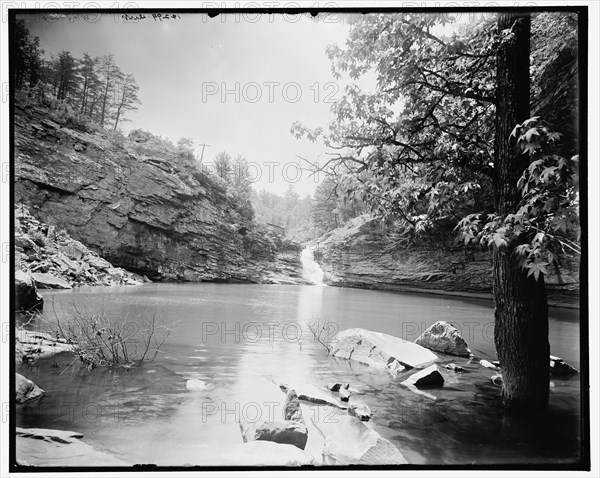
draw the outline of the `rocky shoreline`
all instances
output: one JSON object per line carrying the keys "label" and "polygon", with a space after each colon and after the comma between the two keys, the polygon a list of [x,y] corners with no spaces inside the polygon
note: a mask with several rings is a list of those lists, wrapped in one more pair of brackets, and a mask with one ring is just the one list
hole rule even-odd
{"label": "rocky shoreline", "polygon": [[[111,286],[116,285],[134,285],[149,281],[149,279],[114,266],[82,243],[74,239],[64,230],[44,223],[34,217],[26,206],[18,205],[14,208],[15,226],[15,268],[33,277],[38,288],[55,288],[62,289],[85,285]],[[58,279],[53,281],[48,276]]]}
{"label": "rocky shoreline", "polygon": [[[220,446],[210,450],[198,462],[181,466],[301,466],[314,467],[364,465],[376,466],[409,464],[408,460],[394,444],[377,432],[373,425],[380,417],[373,418],[364,386],[357,383],[321,383],[316,379],[310,383],[299,382],[292,377],[264,377],[260,388],[272,387],[279,392],[279,399],[268,402],[270,407],[277,404],[282,411],[281,417],[261,412],[261,417],[270,417],[256,421],[238,421],[242,443],[233,443],[227,447]],[[335,346],[331,351],[332,357],[385,371],[391,380],[398,378],[407,391],[436,401],[436,391],[444,387],[447,381],[454,387],[454,376],[479,369],[476,380],[487,380],[497,387],[502,385],[502,364],[475,357],[456,328],[448,322],[439,321],[427,329],[413,342],[382,333],[360,328],[342,330],[336,336]],[[75,431],[29,428],[17,428],[17,462],[23,466],[80,466],[84,456],[87,465],[131,467],[135,465],[119,454],[108,450],[100,450],[82,441],[83,435]],[[17,403],[21,406],[27,403],[31,406],[43,399],[44,391],[22,376],[17,375]],[[549,356],[551,376],[577,374],[576,370],[557,357]],[[28,339],[44,341],[48,354],[59,353],[68,349],[51,346],[52,338],[29,335]],[[202,393],[207,385],[198,380],[188,380],[187,393]],[[326,416],[328,420],[314,420]]]}
{"label": "rocky shoreline", "polygon": [[[324,271],[324,283],[333,286],[403,292],[435,294],[483,299],[491,299],[492,279],[491,256],[486,250],[467,251],[462,248],[433,248],[425,246],[399,247],[400,239],[399,235],[377,218],[369,215],[364,215],[353,219],[344,226],[327,233],[307,245],[313,249],[315,259]],[[545,278],[549,305],[579,309],[579,263],[575,260],[564,263],[560,270],[554,270]]]}

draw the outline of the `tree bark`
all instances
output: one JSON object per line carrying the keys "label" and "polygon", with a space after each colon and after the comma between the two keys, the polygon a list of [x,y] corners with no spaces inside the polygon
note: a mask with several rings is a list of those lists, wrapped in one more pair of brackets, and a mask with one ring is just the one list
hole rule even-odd
{"label": "tree bark", "polygon": [[[493,255],[493,286],[495,306],[495,344],[502,370],[503,381],[502,396],[504,404],[512,410],[543,412],[547,408],[549,393],[549,366],[548,313],[545,286],[542,275],[537,280],[521,267],[514,251],[516,243],[508,246],[495,249]],[[529,157],[518,149],[515,139],[509,137],[515,126],[529,118],[529,83],[530,19],[529,14],[501,13],[498,22],[499,32],[511,30],[512,34],[500,44],[497,59],[497,73],[495,159],[496,180],[495,189],[496,209],[501,216],[515,212],[520,199],[520,193],[517,187],[518,180],[529,163]]]}

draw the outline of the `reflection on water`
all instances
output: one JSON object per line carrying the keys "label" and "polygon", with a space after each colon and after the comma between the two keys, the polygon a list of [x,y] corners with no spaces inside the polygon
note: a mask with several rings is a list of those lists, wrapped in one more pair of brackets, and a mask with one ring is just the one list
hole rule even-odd
{"label": "reflection on water", "polygon": [[[20,371],[47,392],[42,401],[18,411],[17,426],[57,428],[82,432],[87,442],[119,453],[130,462],[172,465],[209,463],[212,448],[242,442],[237,420],[280,413],[273,403],[282,401],[283,395],[265,376],[322,384],[335,380],[349,382],[366,392],[353,398],[369,405],[374,414],[371,426],[397,446],[412,464],[559,462],[575,461],[579,447],[579,376],[551,379],[550,415],[542,424],[503,417],[499,401],[499,389],[489,381],[493,372],[478,366],[476,360],[445,357],[441,363],[457,362],[469,371],[464,374],[447,373],[445,387],[434,391],[436,401],[414,394],[400,384],[404,377],[393,378],[362,365],[329,357],[324,347],[316,341],[308,326],[319,326],[324,342],[339,330],[361,326],[413,340],[436,320],[448,320],[458,327],[478,358],[495,359],[491,303],[483,301],[327,287],[301,286],[203,284],[148,284],[134,287],[87,288],[71,291],[45,293],[47,315],[63,316],[71,303],[134,319],[141,313],[157,313],[178,324],[154,363],[148,363],[138,370],[112,372],[96,369],[91,373],[76,365],[64,371],[72,359],[69,355],[56,357],[60,368],[52,368],[54,359],[44,360],[32,367],[19,364]],[[550,336],[552,352],[579,369],[579,336],[578,311],[551,308]],[[191,392],[185,389],[187,379],[200,379],[209,384],[205,389]]]}

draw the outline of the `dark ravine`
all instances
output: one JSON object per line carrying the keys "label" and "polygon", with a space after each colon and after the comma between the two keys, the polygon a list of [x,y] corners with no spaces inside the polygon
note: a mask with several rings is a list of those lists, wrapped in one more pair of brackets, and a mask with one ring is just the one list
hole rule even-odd
{"label": "dark ravine", "polygon": [[[422,292],[490,299],[492,284],[491,254],[484,250],[467,252],[461,247],[432,248],[427,246],[406,248],[398,247],[399,238],[378,219],[364,214],[352,220],[344,226],[329,232],[312,242],[315,258],[324,271],[324,280],[328,285],[405,292]],[[579,303],[579,266],[575,260],[563,265],[558,274],[555,270],[545,278],[550,304],[577,307]]]}
{"label": "dark ravine", "polygon": [[113,265],[155,280],[209,281],[267,283],[305,283],[301,276],[300,246],[273,233],[265,227],[242,216],[238,200],[218,180],[202,171],[196,160],[148,133],[137,132],[124,139],[104,131],[90,130],[85,126],[64,121],[48,110],[27,105],[17,99],[15,107],[15,204],[27,206],[34,217],[47,225],[66,230],[68,235],[84,244]]}

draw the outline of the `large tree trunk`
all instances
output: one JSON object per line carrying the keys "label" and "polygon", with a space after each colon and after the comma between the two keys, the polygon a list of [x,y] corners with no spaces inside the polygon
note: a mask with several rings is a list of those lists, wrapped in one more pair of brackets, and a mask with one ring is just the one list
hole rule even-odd
{"label": "large tree trunk", "polygon": [[[513,410],[542,411],[547,407],[549,392],[549,356],[547,299],[543,277],[536,280],[520,267],[518,259],[514,253],[515,243],[495,250],[493,256],[493,285],[495,305],[495,344],[502,369],[503,381],[502,397],[505,404]],[[529,157],[518,149],[514,138],[508,138],[514,127],[529,117],[529,81],[530,19],[528,14],[503,13],[499,15],[498,25],[501,32],[510,28],[514,35],[501,43],[497,59],[497,79],[495,165],[496,179],[495,190],[497,211],[501,215],[514,213],[520,198],[517,181],[529,163]]]}

